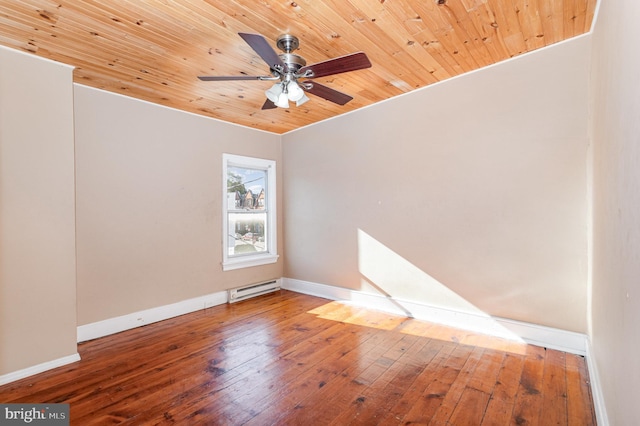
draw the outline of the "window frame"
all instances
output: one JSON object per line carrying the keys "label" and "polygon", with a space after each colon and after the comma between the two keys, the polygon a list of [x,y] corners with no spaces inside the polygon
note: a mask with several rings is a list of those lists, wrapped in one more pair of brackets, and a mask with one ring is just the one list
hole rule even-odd
{"label": "window frame", "polygon": [[[276,173],[276,162],[272,160],[224,153],[222,169],[222,244],[223,252],[222,267],[224,271],[275,263],[278,259],[277,248]],[[245,254],[234,256],[229,256],[229,214],[234,211],[228,208],[228,193],[227,183],[229,167],[239,167],[266,171],[265,196],[265,211],[266,215],[265,232],[266,251],[254,254]]]}

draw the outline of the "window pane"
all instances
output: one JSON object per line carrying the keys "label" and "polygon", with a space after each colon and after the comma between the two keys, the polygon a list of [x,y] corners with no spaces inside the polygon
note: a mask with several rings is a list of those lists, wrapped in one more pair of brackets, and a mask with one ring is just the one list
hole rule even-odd
{"label": "window pane", "polygon": [[224,153],[223,158],[223,216],[222,221],[224,237],[222,267],[224,271],[275,263],[278,259],[277,246],[276,193],[276,161]]}
{"label": "window pane", "polygon": [[227,207],[230,210],[265,210],[265,192],[267,177],[267,170],[244,168],[246,167],[229,166],[227,169]]}
{"label": "window pane", "polygon": [[263,212],[252,212],[250,213],[229,213],[228,218],[228,229],[229,233],[228,244],[228,256],[234,256],[248,254],[254,254],[267,251],[265,234],[267,215]]}

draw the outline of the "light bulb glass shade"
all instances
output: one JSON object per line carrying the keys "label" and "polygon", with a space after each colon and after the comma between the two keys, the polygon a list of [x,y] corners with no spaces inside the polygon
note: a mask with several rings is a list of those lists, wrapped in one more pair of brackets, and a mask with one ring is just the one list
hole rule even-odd
{"label": "light bulb glass shade", "polygon": [[295,80],[291,80],[287,86],[288,90],[288,99],[292,101],[298,101],[304,97],[305,95],[303,90],[302,89]]}
{"label": "light bulb glass shade", "polygon": [[280,83],[275,83],[271,88],[266,91],[265,92],[267,98],[275,104],[278,100],[282,92],[282,84]]}
{"label": "light bulb glass shade", "polygon": [[302,97],[298,100],[296,102],[296,106],[300,106],[310,100],[309,99],[303,92],[302,95]]}
{"label": "light bulb glass shade", "polygon": [[282,92],[278,97],[278,99],[273,103],[277,106],[283,108],[289,108],[289,104],[287,94],[286,92]]}

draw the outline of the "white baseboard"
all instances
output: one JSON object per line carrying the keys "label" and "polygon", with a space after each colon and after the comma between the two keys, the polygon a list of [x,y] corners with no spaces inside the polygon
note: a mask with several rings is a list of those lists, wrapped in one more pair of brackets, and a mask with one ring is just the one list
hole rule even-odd
{"label": "white baseboard", "polygon": [[587,336],[583,334],[514,320],[451,310],[422,303],[387,297],[379,294],[368,293],[322,284],[287,278],[282,278],[282,288],[297,292],[335,300],[348,301],[369,308],[429,321],[479,333],[517,340],[536,345],[584,356],[587,350]]}
{"label": "white baseboard", "polygon": [[[391,298],[378,294],[369,293],[322,284],[287,278],[281,278],[282,288],[334,300],[348,301],[369,308],[412,317],[463,329],[504,338],[517,339],[528,343],[585,356],[587,352],[587,336],[583,334],[509,319],[450,310],[417,302]],[[226,290],[172,304],[149,309],[77,327],[78,342],[90,340],[217,305],[227,303],[228,297]]]}
{"label": "white baseboard", "polygon": [[[609,425],[596,364],[593,359],[593,354],[587,335],[508,319],[454,311],[415,302],[390,298],[377,294],[363,292],[322,284],[287,278],[281,278],[281,288],[333,300],[347,301],[365,307],[443,324],[463,329],[505,338],[516,338],[528,343],[585,356],[590,376],[593,399],[598,424],[605,426]],[[149,309],[77,327],[77,341],[81,342],[105,336],[188,313],[226,303],[229,297],[226,290],[172,304]],[[0,385],[8,383],[81,360],[78,353],[0,376]]]}
{"label": "white baseboard", "polygon": [[587,366],[589,373],[590,384],[596,417],[596,423],[600,426],[608,426],[610,425],[605,405],[604,396],[602,392],[601,383],[595,358],[590,340],[587,345],[587,354],[586,356]]}
{"label": "white baseboard", "polygon": [[117,317],[80,326],[77,327],[77,341],[82,342],[117,333],[123,331],[182,315],[218,305],[226,303],[228,300],[227,291],[223,291],[167,305],[136,312]]}
{"label": "white baseboard", "polygon": [[20,370],[16,371],[0,376],[0,385],[2,385],[28,377],[42,372],[66,365],[80,360],[80,354],[77,353],[60,358],[39,364]]}

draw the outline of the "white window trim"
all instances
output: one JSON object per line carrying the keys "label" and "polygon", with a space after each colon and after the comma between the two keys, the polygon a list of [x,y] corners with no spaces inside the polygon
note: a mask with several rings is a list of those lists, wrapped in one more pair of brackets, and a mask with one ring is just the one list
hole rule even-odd
{"label": "white window trim", "polygon": [[[223,256],[222,265],[223,271],[226,271],[274,263],[278,261],[277,246],[276,181],[276,162],[272,160],[229,154],[223,154],[222,178],[222,236]],[[266,196],[267,218],[267,249],[265,252],[253,255],[246,255],[235,257],[229,257],[228,252],[228,221],[227,198],[227,170],[228,166],[235,166],[267,170]]]}

